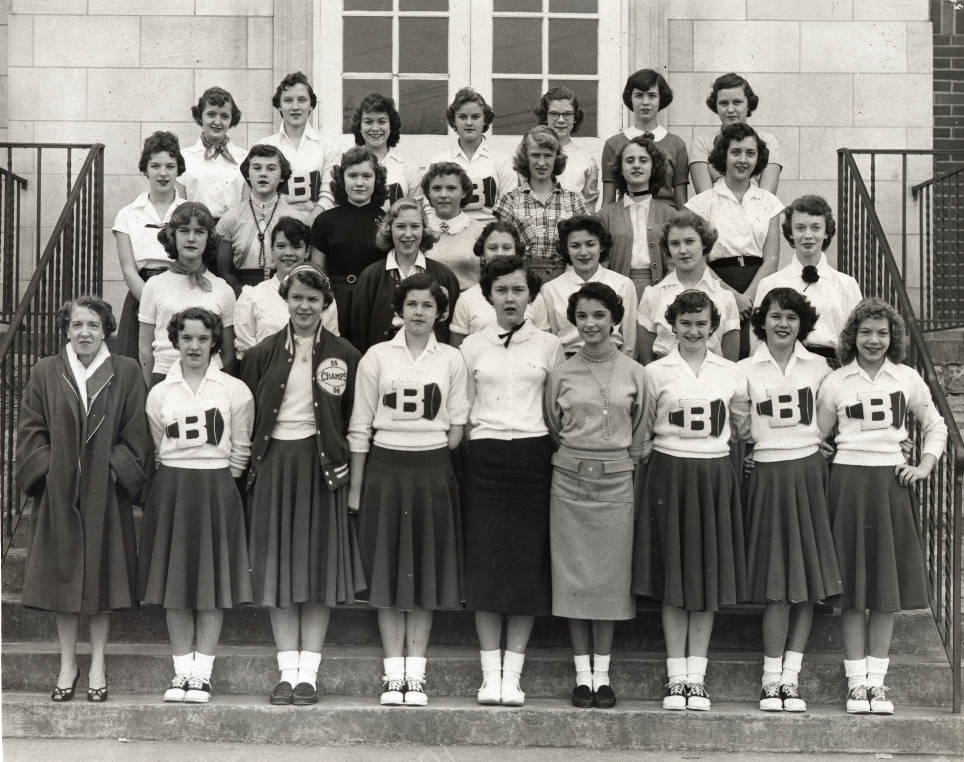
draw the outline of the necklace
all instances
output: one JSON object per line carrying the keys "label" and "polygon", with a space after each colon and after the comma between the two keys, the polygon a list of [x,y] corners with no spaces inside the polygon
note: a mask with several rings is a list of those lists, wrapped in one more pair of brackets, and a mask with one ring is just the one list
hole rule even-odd
{"label": "necklace", "polygon": [[249,207],[256,227],[259,244],[259,252],[258,263],[264,272],[265,280],[268,280],[270,276],[270,268],[266,262],[265,253],[265,236],[270,226],[280,200],[280,198],[276,198],[262,230],[254,205],[253,199],[249,197]]}
{"label": "necklace", "polygon": [[[581,359],[599,387],[602,404],[602,438],[608,441],[614,437],[609,401],[610,386],[614,369],[617,349],[614,345],[607,357],[599,358],[593,358],[588,356],[583,348],[578,352]],[[601,380],[594,367],[595,366],[608,365],[608,371],[605,377],[605,383]]]}

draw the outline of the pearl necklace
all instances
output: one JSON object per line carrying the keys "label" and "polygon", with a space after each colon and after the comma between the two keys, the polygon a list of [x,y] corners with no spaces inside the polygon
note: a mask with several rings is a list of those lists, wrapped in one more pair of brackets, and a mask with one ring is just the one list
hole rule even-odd
{"label": "pearl necklace", "polygon": [[[618,350],[614,345],[607,357],[597,358],[589,357],[584,348],[579,350],[579,355],[587,369],[599,387],[602,404],[602,438],[608,441],[614,437],[609,402],[610,386],[614,369],[616,356]],[[594,369],[594,365],[598,366],[608,364],[608,372],[604,384]]]}

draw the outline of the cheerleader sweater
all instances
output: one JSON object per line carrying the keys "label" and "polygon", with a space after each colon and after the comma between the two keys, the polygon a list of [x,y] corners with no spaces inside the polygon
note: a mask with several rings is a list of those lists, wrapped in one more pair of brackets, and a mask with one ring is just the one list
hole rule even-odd
{"label": "cheerleader sweater", "polygon": [[797,341],[785,372],[780,369],[765,343],[760,343],[753,355],[736,364],[746,377],[748,397],[740,397],[735,403],[750,415],[750,438],[755,444],[753,458],[759,462],[773,462],[807,457],[818,450],[820,438],[815,409],[816,396],[822,381],[831,372],[824,358],[808,351]]}
{"label": "cheerleader sweater", "polygon": [[822,437],[828,435],[837,423],[835,464],[870,466],[896,466],[906,461],[899,443],[907,439],[906,412],[912,412],[921,425],[924,438],[922,454],[930,454],[938,461],[944,451],[947,439],[947,427],[933,402],[927,385],[915,370],[903,364],[896,364],[886,359],[873,380],[855,360],[828,375],[819,391],[817,401],[818,426]]}
{"label": "cheerleader sweater", "polygon": [[146,412],[156,448],[156,459],[160,464],[180,468],[206,470],[229,468],[235,478],[240,477],[249,462],[255,409],[253,397],[245,383],[210,365],[196,392],[184,381],[180,361],[172,366],[167,375],[147,395]]}
{"label": "cheerleader sweater", "polygon": [[461,353],[452,347],[439,343],[432,334],[424,351],[414,358],[405,343],[405,331],[401,330],[390,340],[375,345],[361,358],[356,377],[354,405],[350,421],[348,439],[351,453],[368,453],[371,443],[387,449],[407,451],[426,451],[447,446],[449,428],[466,423],[469,410],[467,391],[467,372]]}
{"label": "cheerleader sweater", "polygon": [[643,455],[647,455],[654,449],[672,457],[709,459],[728,456],[731,431],[738,437],[746,438],[749,425],[746,376],[738,365],[708,350],[697,374],[680,355],[677,345],[664,357],[646,366],[646,415],[643,422]]}

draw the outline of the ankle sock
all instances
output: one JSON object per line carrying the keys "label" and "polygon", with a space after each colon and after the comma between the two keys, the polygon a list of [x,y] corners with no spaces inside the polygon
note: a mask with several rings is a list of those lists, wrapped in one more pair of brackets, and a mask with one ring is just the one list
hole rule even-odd
{"label": "ankle sock", "polygon": [[404,657],[404,666],[406,678],[411,678],[424,679],[426,670],[427,659],[424,657]]}
{"label": "ankle sock", "polygon": [[585,685],[591,687],[592,683],[592,671],[590,661],[590,656],[587,654],[573,655],[576,674],[576,685]]}
{"label": "ankle sock", "polygon": [[609,669],[611,658],[610,654],[593,654],[592,688],[595,692],[599,687],[610,684],[609,679]]}
{"label": "ankle sock", "polygon": [[763,665],[762,686],[765,686],[781,682],[781,671],[783,668],[783,657],[770,657],[764,656],[763,661]]}
{"label": "ankle sock", "polygon": [[194,652],[190,652],[180,656],[174,655],[173,658],[174,671],[176,675],[189,676],[193,673],[194,659]]}
{"label": "ankle sock", "polygon": [[502,665],[503,677],[509,677],[514,676],[517,681],[521,674],[523,667],[525,658],[525,654],[506,650],[504,655],[504,659]]}
{"label": "ankle sock", "polygon": [[685,682],[687,678],[687,659],[684,657],[666,658],[667,683]]}
{"label": "ankle sock", "polygon": [[867,658],[860,659],[850,660],[844,659],[844,666],[845,672],[848,682],[848,689],[852,689],[867,684]]}
{"label": "ankle sock", "polygon": [[789,651],[784,652],[782,670],[780,678],[780,683],[784,685],[790,684],[797,685],[799,680],[799,675],[802,665],[803,652]]}
{"label": "ankle sock", "polygon": [[867,679],[866,683],[868,687],[883,686],[885,677],[888,670],[889,662],[889,658],[882,659],[875,657],[869,656],[866,658],[867,668]]}
{"label": "ankle sock", "polygon": [[404,657],[391,657],[383,659],[384,676],[385,680],[403,680],[405,676],[405,661]]}
{"label": "ankle sock", "polygon": [[194,662],[191,676],[195,677],[199,677],[204,679],[210,681],[215,657],[214,655],[203,654],[199,652],[194,652]]}
{"label": "ankle sock", "polygon": [[280,673],[280,681],[288,682],[292,687],[297,683],[299,651],[294,650],[289,651],[279,651],[277,654],[277,662]]}
{"label": "ankle sock", "polygon": [[490,673],[500,673],[502,669],[502,654],[498,648],[493,650],[480,650],[480,658],[481,668],[484,676]]}
{"label": "ankle sock", "polygon": [[687,659],[687,681],[691,683],[704,683],[708,661],[706,657],[689,656]]}
{"label": "ankle sock", "polygon": [[308,683],[316,688],[317,673],[320,665],[321,657],[321,652],[300,651],[299,654],[297,678],[297,683]]}

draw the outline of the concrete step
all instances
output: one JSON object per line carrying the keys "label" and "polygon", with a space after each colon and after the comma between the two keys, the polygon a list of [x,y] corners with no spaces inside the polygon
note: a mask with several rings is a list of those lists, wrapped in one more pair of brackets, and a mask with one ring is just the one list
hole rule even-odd
{"label": "concrete step", "polygon": [[11,547],[8,551],[0,573],[0,587],[3,593],[10,593],[17,594],[23,590],[23,581],[27,552],[26,547]]}
{"label": "concrete step", "polygon": [[373,698],[326,696],[313,707],[272,707],[262,695],[217,697],[208,705],[163,704],[156,695],[113,695],[105,705],[78,701],[54,705],[46,694],[10,692],[4,693],[3,724],[5,737],[116,738],[192,742],[278,743],[310,745],[411,744],[434,746],[564,747],[592,749],[661,750],[667,752],[738,753],[742,751],[940,755],[953,757],[964,753],[964,718],[942,710],[899,707],[893,717],[849,716],[839,707],[815,707],[801,715],[762,713],[750,704],[715,703],[711,712],[666,712],[651,701],[622,700],[613,710],[577,710],[561,699],[529,699],[523,708],[479,707],[472,698],[432,698],[429,707],[378,707]]}
{"label": "concrete step", "polygon": [[[111,692],[162,694],[173,673],[168,644],[135,644],[115,642],[108,645],[108,668]],[[378,646],[332,646],[326,647],[319,675],[321,691],[327,695],[374,697],[378,694],[382,672],[382,652]],[[220,646],[212,680],[217,694],[267,694],[278,679],[275,648],[268,646],[228,646]],[[893,690],[895,701],[906,706],[949,706],[950,673],[946,660],[912,655],[894,655],[886,683]],[[712,649],[706,683],[713,699],[754,703],[758,700],[762,659],[760,654]],[[56,644],[5,643],[3,649],[3,691],[48,691],[60,667]],[[478,650],[470,647],[431,646],[427,675],[432,696],[474,696],[481,678]],[[652,701],[663,696],[665,677],[665,653],[661,651],[615,651],[610,675],[618,696]],[[569,649],[531,648],[527,656],[521,687],[532,697],[566,698],[572,689],[574,673]],[[841,654],[813,650],[806,654],[800,690],[806,700],[818,704],[840,704],[846,693]],[[82,677],[79,684],[84,689],[88,659],[81,658]]]}
{"label": "concrete step", "polygon": [[[762,650],[762,606],[741,606],[723,610],[716,617],[712,644],[716,648],[757,652]],[[18,594],[4,593],[0,610],[3,641],[53,641],[56,636],[54,614],[22,607]],[[364,604],[339,606],[331,618],[327,640],[331,644],[379,645],[380,641],[375,610]],[[892,653],[944,654],[932,616],[929,610],[899,613],[895,628]],[[167,634],[164,611],[156,606],[145,606],[138,610],[116,612],[112,618],[111,640],[121,642],[167,642]],[[659,650],[664,646],[658,605],[650,601],[640,600],[636,620],[616,623],[616,649]],[[221,642],[228,644],[256,645],[274,643],[267,611],[252,606],[225,611]],[[473,613],[469,611],[435,613],[431,643],[443,645],[475,645],[477,641]],[[808,646],[812,650],[842,651],[839,618],[829,613],[817,613]],[[537,618],[530,645],[546,647],[569,647],[569,635],[565,620],[547,616]]]}

